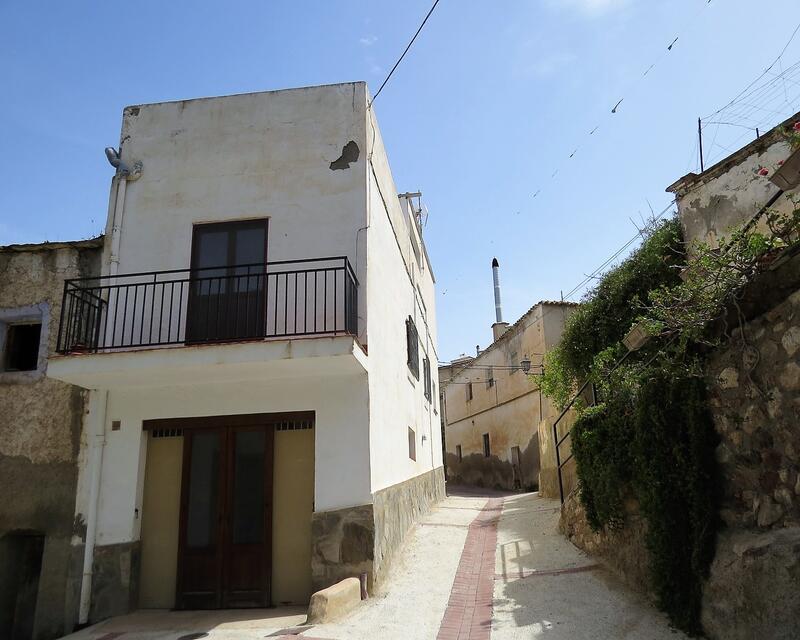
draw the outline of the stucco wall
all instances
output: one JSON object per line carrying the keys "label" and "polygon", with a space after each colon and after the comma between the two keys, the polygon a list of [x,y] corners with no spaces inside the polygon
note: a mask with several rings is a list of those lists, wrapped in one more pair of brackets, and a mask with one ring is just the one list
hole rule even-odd
{"label": "stucco wall", "polygon": [[[438,409],[438,390],[433,388],[430,402],[424,396],[423,361],[427,355],[430,361],[432,384],[437,387],[436,323],[433,274],[423,253],[418,260],[412,246],[413,239],[421,246],[415,223],[400,204],[377,126],[370,126],[368,175],[369,207],[369,227],[366,234],[368,270],[367,298],[369,311],[370,423],[371,484],[373,493],[435,469],[442,466],[441,434]],[[419,336],[419,379],[415,379],[407,365],[406,318],[413,317]],[[416,442],[416,461],[409,458],[408,427],[414,429]]]}
{"label": "stucco wall", "polygon": [[[365,225],[365,186],[366,88],[363,82],[133,106],[124,109],[121,136],[122,159],[130,166],[139,161],[144,167],[140,178],[127,184],[119,256],[119,274],[171,269],[185,269],[190,267],[192,226],[197,223],[254,218],[269,218],[268,257],[269,261],[341,256],[349,257],[363,285],[366,281],[364,253],[359,256],[361,264],[356,263],[356,232]],[[358,147],[358,159],[346,166],[331,168],[351,140]],[[108,228],[110,237],[115,205],[115,188],[112,184]],[[366,330],[366,312],[363,300],[360,311],[362,332]],[[108,264],[110,249],[107,245],[104,264]]]}
{"label": "stucco wall", "polygon": [[[686,240],[690,243],[705,242],[713,247],[718,245],[720,238],[730,234],[732,228],[747,222],[761,209],[778,190],[766,177],[755,175],[759,167],[767,168],[771,175],[777,167],[779,162],[786,159],[791,153],[789,146],[777,133],[771,132],[760,141],[742,150],[700,176],[677,182],[674,189],[678,202],[678,209]],[[791,203],[785,198],[780,198],[771,209],[785,213],[792,210]],[[762,232],[767,230],[762,220],[758,227]]]}
{"label": "stucco wall", "polygon": [[[316,457],[314,498],[316,511],[341,508],[370,502],[367,420],[367,392],[365,376],[343,376],[339,378],[309,378],[256,383],[241,381],[212,385],[192,385],[164,388],[137,388],[110,392],[107,413],[106,447],[104,453],[97,543],[103,545],[138,539],[140,524],[135,512],[141,510],[146,435],[142,430],[142,421],[147,419],[272,412],[315,411],[315,451],[325,453]],[[120,420],[120,430],[111,432],[110,423]],[[226,398],[226,406],[220,406],[220,398]]]}
{"label": "stucco wall", "polygon": [[[82,389],[45,377],[46,360],[41,359],[38,372],[0,373],[0,482],[6,499],[0,501],[0,538],[15,531],[33,531],[45,536],[33,637],[42,640],[57,637],[71,630],[77,614],[77,585],[79,581],[79,555],[70,544],[71,536],[82,534],[81,523],[74,521],[75,492],[77,477],[77,459],[81,437],[84,397]],[[0,249],[0,311],[36,308],[42,315],[44,349],[39,353],[45,357],[55,351],[64,278],[95,274],[99,267],[99,244],[90,242],[76,245],[33,246],[26,250]]]}

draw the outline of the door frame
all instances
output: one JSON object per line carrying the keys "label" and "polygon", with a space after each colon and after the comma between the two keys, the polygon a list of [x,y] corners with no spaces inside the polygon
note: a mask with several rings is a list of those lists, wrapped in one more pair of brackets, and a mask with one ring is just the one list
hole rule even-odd
{"label": "door frame", "polygon": [[[229,444],[238,428],[264,428],[266,433],[265,450],[265,463],[269,463],[269,472],[265,472],[264,494],[269,506],[265,510],[264,532],[265,536],[264,563],[264,601],[261,606],[271,606],[272,588],[272,577],[273,509],[274,439],[275,427],[285,422],[308,421],[315,422],[315,411],[285,412],[244,414],[192,417],[147,419],[142,422],[143,430],[166,429],[179,429],[184,431],[183,469],[181,473],[181,490],[175,602],[176,609],[182,609],[182,586],[184,562],[186,514],[185,502],[188,498],[188,486],[190,466],[187,462],[187,453],[191,440],[191,435],[185,432],[209,429],[220,431],[223,437],[221,454],[229,456],[224,465],[226,472],[220,471],[221,483],[218,498],[221,506],[217,517],[222,517],[224,506],[230,495],[229,486],[232,470],[229,462],[234,448]],[[216,608],[226,607],[226,575],[225,558],[230,530],[230,523],[226,522],[221,525],[220,549],[217,553],[217,582],[219,586],[216,598]]]}
{"label": "door frame", "polygon": [[[268,298],[268,257],[269,235],[269,217],[257,217],[205,222],[196,222],[192,224],[190,255],[189,278],[190,282],[187,302],[185,328],[185,343],[190,344],[213,342],[225,342],[225,338],[214,340],[191,340],[189,328],[192,321],[192,307],[197,304],[192,293],[192,274],[195,273],[198,256],[198,247],[199,237],[196,232],[200,227],[205,230],[230,229],[237,225],[244,225],[263,222],[264,232],[263,262],[264,290],[263,322],[266,331]],[[229,234],[227,247],[226,251],[229,257],[235,249],[235,244],[233,240],[236,234]],[[218,265],[218,269],[226,268],[226,276],[232,276],[232,268],[236,264]],[[258,336],[250,338],[238,338],[235,340],[256,340],[261,339],[265,336]]]}

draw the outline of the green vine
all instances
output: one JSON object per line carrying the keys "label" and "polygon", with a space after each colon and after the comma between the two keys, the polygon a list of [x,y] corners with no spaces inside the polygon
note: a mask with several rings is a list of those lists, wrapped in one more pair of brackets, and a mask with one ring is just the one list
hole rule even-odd
{"label": "green vine", "polygon": [[[582,502],[588,522],[594,530],[614,530],[625,526],[625,499],[635,497],[647,524],[646,541],[652,585],[660,606],[677,627],[691,634],[701,634],[700,613],[703,584],[713,557],[718,520],[719,483],[715,464],[716,435],[705,397],[703,347],[717,342],[709,328],[736,300],[745,286],[781,252],[800,241],[800,203],[790,197],[791,212],[766,211],[760,231],[756,231],[758,219],[733,231],[715,247],[699,243],[686,250],[677,219],[651,226],[640,248],[619,265],[606,273],[567,322],[559,345],[547,355],[540,388],[563,409],[584,381],[591,380],[600,403],[589,408],[580,400],[571,405],[578,411],[571,438]],[[651,339],[636,352],[629,352],[621,341],[633,326]],[[795,131],[800,145],[800,127]]]}

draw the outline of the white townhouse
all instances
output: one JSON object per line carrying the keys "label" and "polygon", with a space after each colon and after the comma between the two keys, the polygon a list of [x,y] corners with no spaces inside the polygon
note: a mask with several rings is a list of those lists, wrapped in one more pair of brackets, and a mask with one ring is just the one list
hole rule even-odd
{"label": "white townhouse", "polygon": [[417,516],[444,495],[438,395],[430,376],[437,363],[433,273],[422,238],[416,194],[398,195],[365,84],[361,82],[126,107],[119,148],[106,150],[114,167],[100,276],[65,281],[56,354],[49,359],[46,375],[90,390],[79,459],[74,546],[84,546],[80,621],[92,621],[138,608],[224,608],[306,603],[312,591],[346,577],[368,573],[370,584],[381,583],[395,551]]}

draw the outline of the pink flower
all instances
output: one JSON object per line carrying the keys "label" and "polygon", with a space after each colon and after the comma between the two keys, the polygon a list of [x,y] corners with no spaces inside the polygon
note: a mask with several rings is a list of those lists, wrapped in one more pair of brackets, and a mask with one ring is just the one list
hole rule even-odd
{"label": "pink flower", "polygon": [[777,166],[783,166],[784,162],[785,162],[784,160],[780,160],[777,164],[779,165]]}
{"label": "pink flower", "polygon": [[796,131],[800,131],[800,120],[793,125],[793,130]]}
{"label": "pink flower", "polygon": [[760,167],[758,171],[758,175],[762,176],[766,176],[769,174],[769,170],[765,167]]}

